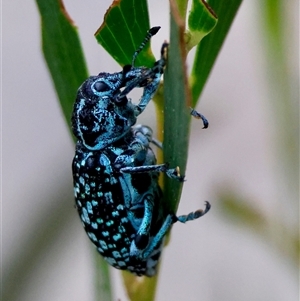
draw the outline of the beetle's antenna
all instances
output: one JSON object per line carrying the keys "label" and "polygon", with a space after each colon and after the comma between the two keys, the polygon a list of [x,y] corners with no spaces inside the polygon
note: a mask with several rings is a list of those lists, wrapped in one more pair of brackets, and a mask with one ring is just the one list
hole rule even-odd
{"label": "beetle's antenna", "polygon": [[139,47],[134,53],[132,60],[132,67],[134,67],[134,65],[136,58],[138,55],[142,50],[145,46],[146,44],[151,38],[153,36],[158,32],[161,27],[159,26],[155,26],[157,27],[151,27],[153,28],[149,29],[146,35],[146,36],[143,41]]}

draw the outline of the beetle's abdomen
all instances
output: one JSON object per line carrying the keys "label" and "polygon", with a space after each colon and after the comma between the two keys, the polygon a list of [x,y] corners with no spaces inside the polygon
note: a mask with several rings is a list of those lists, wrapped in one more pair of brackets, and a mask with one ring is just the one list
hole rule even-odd
{"label": "beetle's abdomen", "polygon": [[77,209],[81,220],[87,234],[96,247],[99,252],[110,265],[120,269],[128,270],[139,275],[147,274],[147,262],[142,260],[133,259],[130,255],[130,246],[136,235],[136,231],[128,217],[128,208],[125,207],[124,194],[119,178],[123,175],[113,172],[111,162],[105,161],[108,159],[102,152],[84,152],[82,147],[78,147],[73,162],[73,175],[75,199]]}

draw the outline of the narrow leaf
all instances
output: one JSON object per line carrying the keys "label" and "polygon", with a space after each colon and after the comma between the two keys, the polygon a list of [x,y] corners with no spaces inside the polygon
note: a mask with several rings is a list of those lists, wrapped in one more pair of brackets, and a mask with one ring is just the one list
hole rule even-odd
{"label": "narrow leaf", "polygon": [[61,0],[50,0],[46,1],[40,0],[36,0],[41,16],[42,44],[43,52],[62,108],[67,123],[70,127],[70,122],[73,105],[76,96],[76,92],[78,88],[88,75],[84,57],[76,28],[67,13]]}
{"label": "narrow leaf", "polygon": [[195,107],[205,84],[212,69],[214,63],[221,48],[242,0],[231,0],[223,1],[215,0],[211,0],[207,2],[214,10],[218,16],[218,23],[214,29],[210,34],[203,38],[200,44],[197,46],[195,58],[190,78],[190,83],[192,94],[192,106]]}
{"label": "narrow leaf", "polygon": [[291,260],[295,267],[299,267],[299,229],[287,226],[284,219],[278,219],[278,216],[266,215],[258,208],[254,207],[253,204],[259,204],[260,202],[253,200],[247,200],[243,197],[239,195],[233,190],[229,190],[227,189],[219,192],[218,197],[223,215],[230,219],[231,222],[234,222],[237,227],[243,227],[251,231],[255,234],[260,236],[265,242],[269,243],[272,248],[274,248],[283,255]]}
{"label": "narrow leaf", "polygon": [[[95,34],[96,39],[109,54],[122,66],[127,64],[131,64],[133,55],[144,39],[146,33],[150,27],[147,2],[146,0],[115,0],[106,13],[102,24]],[[136,59],[136,66],[141,66],[152,67],[155,60],[150,47],[150,42],[148,42]]]}
{"label": "narrow leaf", "polygon": [[203,0],[193,0],[191,10],[188,17],[188,30],[186,33],[186,41],[188,50],[192,49],[194,46],[198,45],[204,36],[205,36],[213,30],[217,23],[217,16],[209,5]]}
{"label": "narrow leaf", "polygon": [[[46,1],[40,0],[36,0],[37,5],[41,16],[42,44],[43,52],[64,114],[67,123],[71,131],[70,123],[72,111],[77,89],[88,76],[87,68],[81,46],[80,40],[75,26],[65,10],[62,0],[50,0]],[[97,292],[97,300],[108,301],[112,301],[108,267],[104,260],[96,253],[98,262],[97,279],[101,279],[96,288],[100,288]]]}
{"label": "narrow leaf", "polygon": [[[289,43],[293,38],[293,34],[289,37],[286,36],[293,31],[294,24],[286,21],[289,17],[285,1],[281,0],[264,0],[259,10],[261,29],[260,33],[264,52],[266,68],[266,75],[269,82],[269,90],[270,96],[267,98],[270,102],[270,106],[275,114],[276,128],[275,132],[277,133],[276,140],[277,145],[276,149],[278,157],[277,160],[282,171],[280,174],[280,185],[288,185],[283,188],[290,192],[290,199],[295,205],[299,203],[299,115],[298,102],[294,101],[299,98],[299,81],[299,66],[294,64],[294,70],[289,63],[295,58],[291,57],[289,50],[291,46]],[[286,177],[286,183],[282,182],[283,177]]]}
{"label": "narrow leaf", "polygon": [[239,196],[232,191],[221,191],[218,198],[221,200],[220,204],[222,212],[230,218],[230,219],[240,223],[251,228],[255,228],[255,232],[262,232],[267,225],[267,221],[265,217],[261,214],[259,210],[250,204],[257,203],[252,201],[247,201],[242,197]]}

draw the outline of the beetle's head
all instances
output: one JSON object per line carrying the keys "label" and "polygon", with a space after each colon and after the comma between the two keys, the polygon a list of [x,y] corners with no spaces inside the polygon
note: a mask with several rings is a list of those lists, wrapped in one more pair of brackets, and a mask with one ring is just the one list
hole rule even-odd
{"label": "beetle's head", "polygon": [[91,150],[99,150],[116,141],[123,137],[130,130],[131,126],[135,124],[136,120],[134,113],[134,106],[125,95],[120,98],[115,97],[120,94],[120,88],[125,85],[123,71],[121,72],[112,74],[106,73],[100,73],[99,75],[89,77],[81,86],[78,90],[72,116],[72,127],[74,135],[82,142],[84,146]]}

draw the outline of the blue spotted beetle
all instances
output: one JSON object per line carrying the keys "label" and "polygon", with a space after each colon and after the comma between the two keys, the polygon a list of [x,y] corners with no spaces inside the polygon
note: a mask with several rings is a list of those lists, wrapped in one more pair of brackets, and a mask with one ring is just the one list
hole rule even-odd
{"label": "blue spotted beetle", "polygon": [[[153,27],[148,32],[143,42],[133,56],[132,65],[125,66],[121,72],[113,73],[101,73],[96,76],[89,77],[78,90],[72,117],[72,126],[73,132],[77,139],[75,156],[72,163],[75,200],[79,215],[87,234],[99,252],[109,264],[116,268],[129,271],[139,276],[143,275],[151,276],[155,274],[163,243],[163,238],[173,223],[178,221],[183,223],[187,221],[196,219],[208,212],[211,206],[207,201],[205,210],[198,210],[187,215],[177,216],[171,212],[166,212],[162,205],[162,192],[158,182],[159,172],[164,172],[171,178],[183,181],[183,177],[179,175],[179,168],[170,169],[167,164],[156,164],[156,158],[150,146],[150,142],[160,145],[152,137],[152,131],[149,127],[141,125],[134,126],[138,115],[142,113],[156,91],[165,67],[167,43],[162,44],[161,57],[152,68],[140,67],[134,67],[134,63],[137,56],[152,36],[156,34],[160,27]],[[138,104],[134,104],[125,96],[136,87],[143,87],[143,93]],[[200,114],[192,110],[192,115],[203,120],[204,127],[208,126],[207,120]]]}

